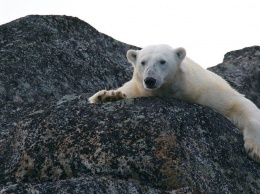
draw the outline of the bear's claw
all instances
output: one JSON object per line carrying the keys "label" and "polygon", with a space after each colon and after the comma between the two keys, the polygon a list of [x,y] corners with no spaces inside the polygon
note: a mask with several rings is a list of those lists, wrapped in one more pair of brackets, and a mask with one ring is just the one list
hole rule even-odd
{"label": "bear's claw", "polygon": [[254,145],[247,145],[249,144],[245,142],[245,149],[249,157],[258,162],[260,162],[260,153],[259,149],[258,149],[255,147],[249,147]]}
{"label": "bear's claw", "polygon": [[249,156],[249,157],[258,162],[260,162],[260,142],[258,138],[257,140],[257,136],[253,136],[253,137],[247,134],[246,135],[245,137],[244,135],[244,142],[245,140],[244,146],[246,151]]}
{"label": "bear's claw", "polygon": [[105,102],[109,102],[118,100],[123,99],[127,98],[126,97],[126,95],[120,91],[112,90],[108,91],[104,90],[98,92],[88,99],[88,100],[90,103]]}

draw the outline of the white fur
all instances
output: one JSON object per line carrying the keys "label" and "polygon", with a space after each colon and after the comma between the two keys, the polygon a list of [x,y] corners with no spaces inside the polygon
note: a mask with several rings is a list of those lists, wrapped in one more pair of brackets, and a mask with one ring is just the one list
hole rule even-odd
{"label": "white fur", "polygon": [[[166,45],[157,45],[155,46],[149,46],[139,51],[129,50],[127,53],[127,57],[130,63],[132,63],[134,67],[134,71],[132,79],[113,92],[107,92],[101,91],[89,98],[89,102],[94,103],[100,101],[105,101],[106,97],[110,97],[112,99],[144,97],[152,96],[171,97],[180,99],[208,106],[229,118],[244,134],[245,148],[249,155],[255,160],[260,161],[260,111],[252,102],[236,91],[224,80],[219,76],[209,71],[204,69],[187,57],[185,49],[181,48],[173,49]],[[121,96],[114,96],[115,93]]]}

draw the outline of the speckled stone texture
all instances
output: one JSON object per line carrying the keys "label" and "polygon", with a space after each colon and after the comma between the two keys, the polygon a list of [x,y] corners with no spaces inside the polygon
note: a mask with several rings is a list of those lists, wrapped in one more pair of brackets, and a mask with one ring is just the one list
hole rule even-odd
{"label": "speckled stone texture", "polygon": [[[173,99],[145,98],[123,100],[111,103],[90,104],[77,97],[83,93],[87,96],[101,89],[111,89],[119,86],[131,78],[132,69],[125,56],[127,50],[135,47],[121,43],[97,31],[86,23],[76,18],[64,16],[28,16],[1,26],[0,27],[0,193],[128,193],[258,193],[260,189],[260,165],[248,158],[243,147],[243,138],[241,132],[228,120],[209,108]],[[245,51],[235,51],[243,57]],[[255,86],[248,86],[248,90],[255,90]],[[251,65],[250,59],[242,61]]]}

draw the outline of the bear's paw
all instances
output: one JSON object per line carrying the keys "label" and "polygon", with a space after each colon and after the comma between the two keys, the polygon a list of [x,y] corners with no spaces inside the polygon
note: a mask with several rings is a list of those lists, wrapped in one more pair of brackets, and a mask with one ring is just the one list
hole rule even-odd
{"label": "bear's paw", "polygon": [[[255,121],[255,122],[250,123],[252,127],[253,128],[244,129],[243,133],[244,135],[244,146],[246,151],[250,157],[254,160],[258,162],[260,162],[260,126],[259,121]],[[259,128],[259,129],[257,128],[258,126]]]}
{"label": "bear's paw", "polygon": [[88,100],[90,103],[105,102],[109,102],[118,100],[123,99],[127,98],[126,97],[126,96],[123,92],[114,90],[106,91],[107,90],[102,90],[98,92],[88,99]]}

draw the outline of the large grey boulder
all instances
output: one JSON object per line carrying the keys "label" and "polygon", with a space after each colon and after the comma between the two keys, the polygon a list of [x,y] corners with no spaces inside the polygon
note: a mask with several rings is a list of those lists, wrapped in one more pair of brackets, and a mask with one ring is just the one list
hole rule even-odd
{"label": "large grey boulder", "polygon": [[173,99],[145,98],[123,100],[111,103],[88,104],[85,100],[78,99],[79,94],[86,93],[86,97],[101,89],[110,89],[119,86],[131,78],[132,70],[125,57],[125,53],[128,49],[136,47],[121,43],[99,32],[84,22],[76,18],[61,16],[27,16],[0,27],[0,98],[1,102],[0,117],[0,193],[164,193],[258,193],[260,189],[260,165],[248,158],[244,150],[242,134],[231,122],[213,110],[202,106]]}

